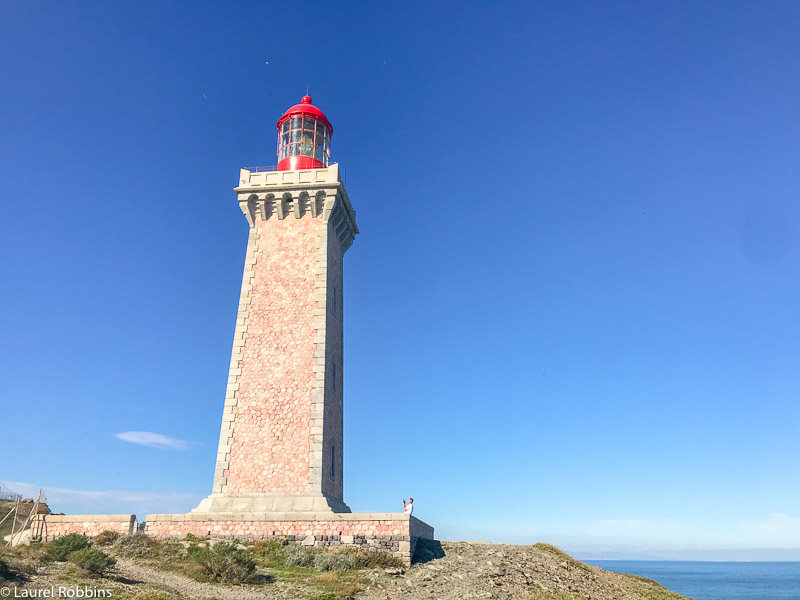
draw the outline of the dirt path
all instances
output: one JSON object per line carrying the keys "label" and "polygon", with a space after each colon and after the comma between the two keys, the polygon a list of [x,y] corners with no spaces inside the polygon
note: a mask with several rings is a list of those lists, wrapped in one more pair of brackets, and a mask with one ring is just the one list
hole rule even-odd
{"label": "dirt path", "polygon": [[199,582],[181,575],[156,569],[134,561],[130,559],[117,558],[116,571],[127,579],[161,587],[168,591],[189,599],[212,598],[219,600],[297,600],[299,597],[288,592],[280,582],[256,586],[244,585],[240,586],[222,585]]}

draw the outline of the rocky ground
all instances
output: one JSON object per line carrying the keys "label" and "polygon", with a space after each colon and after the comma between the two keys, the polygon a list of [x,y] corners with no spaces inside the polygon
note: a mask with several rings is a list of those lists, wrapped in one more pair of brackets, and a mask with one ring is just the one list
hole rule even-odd
{"label": "rocky ground", "polygon": [[357,597],[366,600],[388,599],[493,600],[520,599],[539,600],[686,600],[684,597],[669,591],[654,582],[633,576],[607,572],[597,567],[591,567],[572,558],[551,545],[519,546],[471,542],[441,542],[441,549],[435,548],[428,551],[427,562],[414,566],[402,575],[378,578]]}
{"label": "rocky ground", "polygon": [[[433,600],[688,600],[651,581],[633,576],[607,572],[580,562],[547,543],[528,546],[467,542],[433,542],[420,547],[417,557],[422,561],[409,568],[385,568],[341,572],[281,571],[277,569],[259,568],[258,583],[238,585],[199,582],[146,560],[116,556],[117,565],[103,579],[82,577],[69,563],[54,563],[35,558],[37,549],[20,550],[18,555],[5,554],[5,560],[25,576],[11,583],[22,589],[34,590],[56,585],[87,585],[112,591],[112,597],[124,600],[164,600],[179,599],[234,600],[278,599],[293,600]],[[327,577],[346,581],[350,587],[320,588],[320,580]]]}

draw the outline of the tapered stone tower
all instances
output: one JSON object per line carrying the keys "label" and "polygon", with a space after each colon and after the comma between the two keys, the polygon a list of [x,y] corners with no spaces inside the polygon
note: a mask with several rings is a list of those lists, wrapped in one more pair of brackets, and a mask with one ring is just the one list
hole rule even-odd
{"label": "tapered stone tower", "polygon": [[279,539],[285,542],[388,551],[409,564],[418,538],[433,539],[433,527],[405,513],[352,513],[343,500],[343,257],[358,232],[355,215],[336,164],[328,164],[332,126],[323,113],[306,96],[278,120],[278,167],[242,169],[235,192],[249,228],[248,241],[212,493],[189,514],[148,514],[145,522],[148,535],[164,538],[194,535],[243,539]]}
{"label": "tapered stone tower", "polygon": [[343,256],[358,233],[355,216],[336,164],[327,166],[332,127],[307,95],[300,104],[289,109],[278,123],[280,163],[275,171],[241,170],[237,192],[239,204],[250,228],[212,493],[194,512],[350,511],[343,501]]}

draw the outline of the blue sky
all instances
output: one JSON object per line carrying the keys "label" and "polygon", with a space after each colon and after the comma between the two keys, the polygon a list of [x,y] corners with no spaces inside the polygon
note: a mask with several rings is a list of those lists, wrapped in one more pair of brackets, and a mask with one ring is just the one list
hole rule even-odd
{"label": "blue sky", "polygon": [[800,280],[799,5],[785,2],[358,4],[334,3],[0,3],[0,249],[2,284],[0,387],[4,446],[0,479],[19,489],[43,486],[55,509],[70,512],[184,512],[210,492],[247,232],[233,190],[240,166],[275,164],[275,120],[308,89],[335,126],[331,157],[342,166],[361,232],[345,260],[345,499],[354,511],[393,511],[409,494],[441,538],[518,542],[551,541],[583,554],[641,556],[680,551],[800,547],[800,485],[797,474],[800,412]]}

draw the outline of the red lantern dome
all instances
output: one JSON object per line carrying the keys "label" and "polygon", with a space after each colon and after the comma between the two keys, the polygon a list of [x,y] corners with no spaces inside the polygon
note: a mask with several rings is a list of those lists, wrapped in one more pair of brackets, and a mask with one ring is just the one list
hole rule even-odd
{"label": "red lantern dome", "polygon": [[277,171],[323,168],[327,167],[330,154],[330,139],[332,135],[333,128],[323,112],[317,107],[313,105],[311,97],[307,95],[301,99],[301,103],[291,107],[283,115],[277,123],[278,135],[278,160]]}

